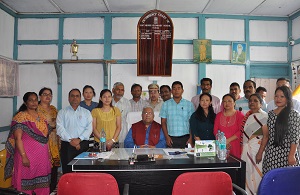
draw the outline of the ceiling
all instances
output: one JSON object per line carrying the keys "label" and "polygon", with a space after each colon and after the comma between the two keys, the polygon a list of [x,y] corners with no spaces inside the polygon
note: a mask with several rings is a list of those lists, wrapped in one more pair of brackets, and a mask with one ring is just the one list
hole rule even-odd
{"label": "ceiling", "polygon": [[0,0],[0,3],[7,7],[14,12],[18,14],[66,14],[89,13],[144,13],[153,9],[158,9],[170,13],[190,13],[213,14],[241,15],[256,16],[280,16],[287,17],[300,10],[300,0]]}

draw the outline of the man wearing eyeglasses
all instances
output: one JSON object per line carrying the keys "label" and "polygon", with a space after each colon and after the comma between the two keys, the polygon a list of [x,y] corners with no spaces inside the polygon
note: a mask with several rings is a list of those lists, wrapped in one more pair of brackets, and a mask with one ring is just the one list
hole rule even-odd
{"label": "man wearing eyeglasses", "polygon": [[151,106],[147,106],[143,108],[142,115],[142,120],[134,124],[133,124],[128,133],[124,142],[125,149],[126,148],[134,148],[134,146],[136,146],[140,148],[165,148],[166,146],[166,141],[160,124],[154,121],[154,114],[153,109]]}

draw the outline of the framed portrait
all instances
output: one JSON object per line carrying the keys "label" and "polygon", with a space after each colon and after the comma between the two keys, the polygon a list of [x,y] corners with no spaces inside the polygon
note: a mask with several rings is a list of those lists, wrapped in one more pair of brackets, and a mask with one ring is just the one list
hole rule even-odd
{"label": "framed portrait", "polygon": [[247,55],[246,48],[247,50],[247,45],[246,43],[238,42],[232,42],[231,59],[231,63],[240,64],[246,64]]}
{"label": "framed portrait", "polygon": [[193,62],[200,63],[204,62],[205,63],[211,63],[212,61],[212,57],[211,40],[209,39],[194,39],[193,42]]}

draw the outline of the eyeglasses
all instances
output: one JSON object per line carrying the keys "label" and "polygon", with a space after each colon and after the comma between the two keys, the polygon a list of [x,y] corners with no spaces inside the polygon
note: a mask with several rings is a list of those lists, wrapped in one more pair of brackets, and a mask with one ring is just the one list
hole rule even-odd
{"label": "eyeglasses", "polygon": [[47,97],[46,96],[52,97],[52,94],[48,93],[50,94],[44,93],[40,95]]}
{"label": "eyeglasses", "polygon": [[153,113],[151,112],[143,112],[143,114],[148,115],[153,115]]}

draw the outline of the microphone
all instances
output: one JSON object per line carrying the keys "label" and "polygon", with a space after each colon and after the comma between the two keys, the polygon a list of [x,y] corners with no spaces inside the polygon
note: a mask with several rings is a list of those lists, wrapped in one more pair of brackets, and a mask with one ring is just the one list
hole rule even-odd
{"label": "microphone", "polygon": [[183,106],[182,109],[183,111]]}
{"label": "microphone", "polygon": [[239,107],[239,111],[242,111],[242,107]]}

